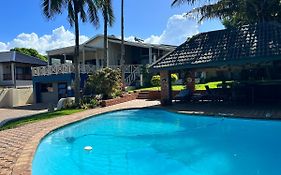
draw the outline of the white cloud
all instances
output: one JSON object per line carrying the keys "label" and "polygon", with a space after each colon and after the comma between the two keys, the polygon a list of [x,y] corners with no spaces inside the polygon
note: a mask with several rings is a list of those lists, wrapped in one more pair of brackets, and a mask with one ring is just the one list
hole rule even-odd
{"label": "white cloud", "polygon": [[[34,33],[23,33],[19,34],[16,38],[11,41],[5,43],[0,41],[0,51],[5,51],[15,47],[20,47],[33,48],[39,51],[40,53],[45,54],[47,50],[50,50],[74,45],[75,35],[70,31],[65,29],[64,26],[62,26],[53,30],[51,34],[47,34],[42,36],[38,36],[38,34]],[[177,14],[172,16],[168,19],[166,27],[160,35],[152,35],[143,41],[147,43],[160,44],[165,44],[178,45],[184,42],[187,38],[199,33],[199,25],[193,17],[188,17],[184,14]],[[80,43],[82,43],[89,39],[87,36],[81,35],[80,38]],[[125,40],[130,41],[135,41],[135,36],[130,36],[125,38]]]}
{"label": "white cloud", "polygon": [[[5,51],[15,47],[20,47],[33,48],[37,50],[44,55],[47,50],[50,50],[58,48],[70,46],[74,45],[75,39],[75,35],[71,32],[70,31],[65,29],[64,26],[62,26],[58,28],[53,30],[51,34],[47,35],[39,36],[35,33],[31,33],[29,34],[23,33],[19,34],[16,38],[11,41],[6,43],[0,42],[0,51]],[[87,36],[81,35],[80,38],[80,43],[82,43],[89,39]]]}
{"label": "white cloud", "polygon": [[162,33],[161,35],[151,35],[149,38],[145,39],[146,44],[147,43],[160,44],[167,44],[178,45],[184,42],[187,38],[199,33],[199,25],[194,18],[190,17],[191,16],[186,16],[186,14],[178,14],[172,16],[168,19],[166,27]]}

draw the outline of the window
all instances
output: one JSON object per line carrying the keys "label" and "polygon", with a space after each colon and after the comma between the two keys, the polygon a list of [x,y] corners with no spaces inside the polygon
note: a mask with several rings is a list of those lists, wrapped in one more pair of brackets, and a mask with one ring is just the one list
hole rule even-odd
{"label": "window", "polygon": [[29,67],[16,67],[16,79],[19,80],[31,80],[32,78],[31,72],[31,68]]}
{"label": "window", "polygon": [[41,92],[53,92],[54,91],[53,86],[53,84],[51,83],[42,83],[41,86]]}

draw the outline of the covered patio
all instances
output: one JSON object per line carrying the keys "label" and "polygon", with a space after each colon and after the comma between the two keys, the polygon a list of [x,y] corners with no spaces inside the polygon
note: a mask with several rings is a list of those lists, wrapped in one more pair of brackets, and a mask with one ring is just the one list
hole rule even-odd
{"label": "covered patio", "polygon": [[[260,23],[253,25],[247,25],[234,29],[228,29],[198,34],[181,45],[174,51],[167,55],[151,66],[152,70],[160,73],[161,79],[161,101],[162,105],[172,105],[171,79],[169,74],[174,73],[183,74],[182,79],[187,88],[195,94],[195,84],[202,83],[206,83],[214,81],[222,81],[220,87],[208,90],[213,94],[222,96],[221,101],[243,104],[269,103],[280,103],[281,101],[281,35],[281,28],[279,23]],[[207,92],[198,92],[202,94]]]}

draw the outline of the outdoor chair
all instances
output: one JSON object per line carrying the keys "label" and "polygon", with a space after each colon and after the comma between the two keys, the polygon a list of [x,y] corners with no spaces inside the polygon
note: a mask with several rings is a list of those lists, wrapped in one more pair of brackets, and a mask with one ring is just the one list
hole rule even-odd
{"label": "outdoor chair", "polygon": [[191,98],[192,94],[190,90],[188,89],[183,89],[185,90],[181,90],[174,98],[175,102],[180,101],[189,101]]}

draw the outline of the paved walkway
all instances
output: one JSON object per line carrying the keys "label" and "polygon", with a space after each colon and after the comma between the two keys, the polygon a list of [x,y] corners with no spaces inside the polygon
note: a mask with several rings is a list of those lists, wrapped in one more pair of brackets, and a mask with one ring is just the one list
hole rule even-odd
{"label": "paved walkway", "polygon": [[128,102],[108,107],[89,110],[74,114],[62,117],[55,118],[25,125],[14,129],[5,130],[0,132],[0,175],[31,175],[31,165],[34,154],[39,143],[41,138],[51,131],[57,128],[65,125],[88,117],[93,115],[100,114],[106,112],[123,109],[138,108],[148,107],[152,106],[159,105],[159,102],[155,101],[136,100]]}
{"label": "paved walkway", "polygon": [[29,116],[35,114],[41,113],[43,112],[47,112],[47,106],[42,104],[38,104],[34,105],[30,105],[17,107],[11,108],[0,108],[0,126],[1,126],[6,122],[9,120],[13,119],[18,118]]}
{"label": "paved walkway", "polygon": [[[70,115],[51,119],[29,124],[18,128],[0,131],[0,175],[31,175],[31,168],[32,160],[38,144],[43,137],[51,131],[57,128],[65,125],[88,117],[94,115],[116,110],[124,109],[149,107],[158,106],[160,102],[156,101],[136,100],[104,108],[93,109]],[[281,119],[281,108],[278,106],[265,105],[259,106],[247,106],[249,105],[239,106],[218,104],[208,103],[204,104],[200,103],[201,104],[178,104],[165,108],[178,112],[192,114],[215,115],[238,116],[248,118],[269,118],[265,116],[270,113],[270,118],[277,119]]]}

